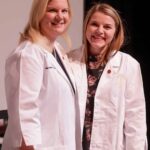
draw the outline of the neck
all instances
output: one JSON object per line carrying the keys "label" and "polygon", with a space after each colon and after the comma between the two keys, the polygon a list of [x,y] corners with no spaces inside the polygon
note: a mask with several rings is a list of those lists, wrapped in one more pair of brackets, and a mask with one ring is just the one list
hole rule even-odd
{"label": "neck", "polygon": [[47,50],[47,51],[52,52],[54,48],[54,44],[55,42],[53,39],[52,41],[47,38],[44,36],[40,36],[37,41],[37,45],[38,44]]}

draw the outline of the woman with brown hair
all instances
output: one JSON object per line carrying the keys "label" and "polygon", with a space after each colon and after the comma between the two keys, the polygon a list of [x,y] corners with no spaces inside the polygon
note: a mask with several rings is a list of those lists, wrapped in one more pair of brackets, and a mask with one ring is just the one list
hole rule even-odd
{"label": "woman with brown hair", "polygon": [[118,12],[110,5],[103,3],[94,5],[88,12],[84,22],[83,37],[83,46],[80,48],[69,53],[70,61],[72,65],[72,69],[74,74],[77,87],[77,91],[80,108],[82,143],[83,150],[147,150],[146,121],[145,100],[140,65],[133,57],[128,54],[121,52],[120,49],[124,42],[124,31],[123,24]]}

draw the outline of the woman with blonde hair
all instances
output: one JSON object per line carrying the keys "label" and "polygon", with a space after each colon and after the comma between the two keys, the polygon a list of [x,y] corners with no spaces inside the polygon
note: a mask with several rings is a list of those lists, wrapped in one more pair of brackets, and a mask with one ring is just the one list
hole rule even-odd
{"label": "woman with blonde hair", "polygon": [[9,120],[2,147],[2,150],[73,150],[77,150],[79,145],[76,142],[76,126],[77,118],[75,110],[76,106],[75,99],[75,91],[73,79],[70,73],[68,63],[65,56],[64,56],[62,47],[56,41],[57,37],[64,34],[70,24],[71,18],[71,13],[69,0],[33,0],[33,2],[29,20],[27,25],[21,35],[19,44],[15,50],[11,54],[6,61],[6,72],[5,76],[6,94],[8,110]]}
{"label": "woman with blonde hair", "polygon": [[121,52],[120,49],[124,42],[124,29],[123,24],[118,12],[111,6],[104,3],[93,5],[85,17],[83,33],[83,46],[76,50],[71,51],[68,55],[69,56],[77,87],[77,91],[80,108],[80,116],[82,139],[82,144],[83,150],[147,150],[146,121],[145,100],[140,65],[133,57],[128,54]]}

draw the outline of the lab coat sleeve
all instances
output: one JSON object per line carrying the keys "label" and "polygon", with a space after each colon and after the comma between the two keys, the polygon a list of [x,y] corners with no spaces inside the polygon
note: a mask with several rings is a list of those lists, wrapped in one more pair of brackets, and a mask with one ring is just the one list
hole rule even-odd
{"label": "lab coat sleeve", "polygon": [[138,62],[135,60],[130,61],[130,58],[127,62],[127,81],[125,97],[126,97],[125,108],[125,125],[124,129],[125,139],[125,150],[145,150],[149,149],[147,147],[146,128],[146,116],[145,99],[144,95],[143,84],[140,66]]}
{"label": "lab coat sleeve", "polygon": [[18,91],[19,95],[18,101],[19,105],[19,109],[20,125],[23,137],[26,144],[27,145],[32,145],[41,144],[41,132],[40,115],[40,111],[39,107],[40,103],[39,97],[41,88],[42,87],[43,73],[43,62],[42,58],[37,50],[31,47],[30,51],[28,50],[23,50],[20,55],[20,59],[18,64],[19,81],[19,85]]}

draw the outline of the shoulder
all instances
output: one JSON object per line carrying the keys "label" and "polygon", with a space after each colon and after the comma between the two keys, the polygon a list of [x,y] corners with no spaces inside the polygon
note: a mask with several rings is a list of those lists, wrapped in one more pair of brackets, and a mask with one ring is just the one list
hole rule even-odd
{"label": "shoulder", "polygon": [[129,72],[137,72],[135,71],[140,70],[140,63],[131,55],[124,52],[122,52],[118,51],[113,57],[114,60],[119,62],[120,63],[120,67],[121,66],[124,68],[126,68],[126,71]]}
{"label": "shoulder", "polygon": [[115,59],[120,59],[120,60],[130,64],[136,64],[136,65],[140,63],[132,56],[131,55],[124,52],[119,51],[112,57]]}
{"label": "shoulder", "polygon": [[46,50],[45,52],[44,48],[40,47],[38,44],[30,42],[31,41],[25,41],[21,43],[20,43],[15,50],[11,53],[9,57],[13,56],[18,55],[26,56],[27,55],[31,56],[42,55],[46,54]]}
{"label": "shoulder", "polygon": [[120,52],[120,53],[126,62],[130,65],[139,65],[139,63],[137,59],[136,59],[131,55],[124,52]]}
{"label": "shoulder", "polygon": [[23,41],[25,42],[20,43],[14,51],[10,54],[6,60],[6,63],[10,64],[21,60],[33,60],[39,62],[43,61],[44,56],[46,52],[44,52],[44,49],[36,44],[29,41]]}
{"label": "shoulder", "polygon": [[77,60],[76,61],[78,60],[81,61],[81,60],[84,55],[84,49],[82,45],[81,47],[80,47],[76,49],[74,49],[67,53],[68,58],[73,61]]}

